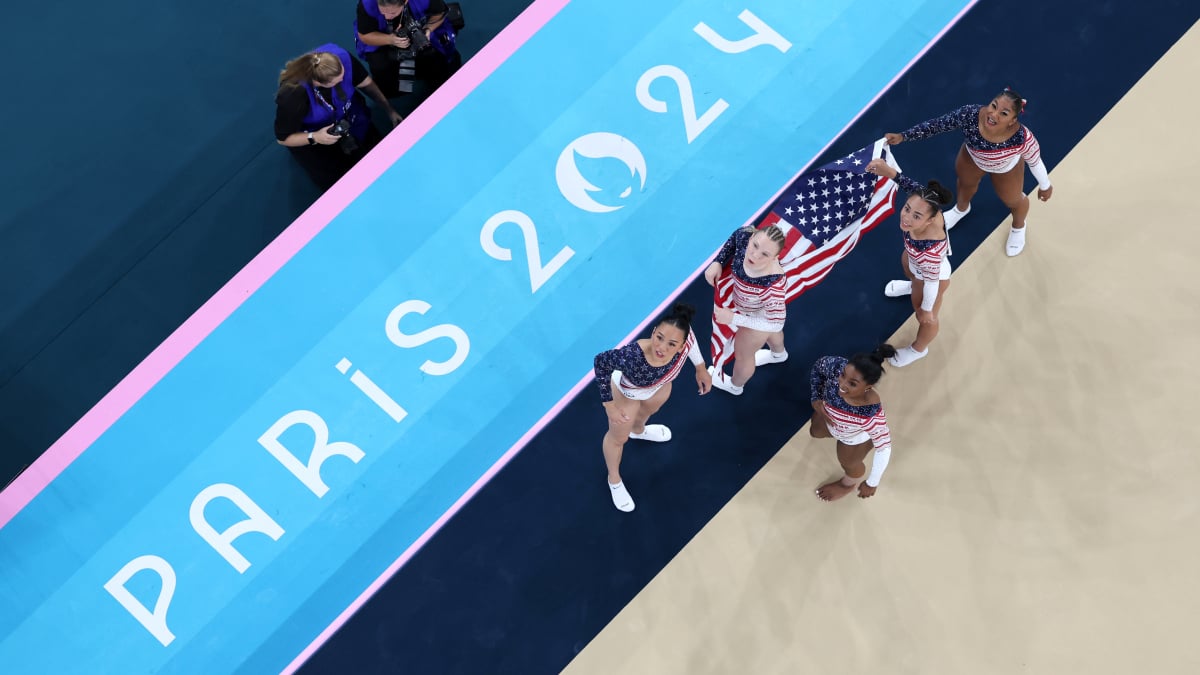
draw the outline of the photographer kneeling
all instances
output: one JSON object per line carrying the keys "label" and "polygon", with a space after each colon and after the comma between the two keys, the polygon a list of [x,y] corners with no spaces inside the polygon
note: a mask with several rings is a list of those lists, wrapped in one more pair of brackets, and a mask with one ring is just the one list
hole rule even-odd
{"label": "photographer kneeling", "polygon": [[425,82],[431,94],[462,66],[462,58],[456,47],[456,32],[447,18],[448,8],[445,0],[358,0],[356,23],[356,43],[359,56],[365,59],[376,82],[389,98],[412,92],[415,79]]}
{"label": "photographer kneeling", "polygon": [[287,63],[280,75],[276,100],[275,134],[279,143],[287,147],[313,180],[323,189],[328,189],[380,140],[381,136],[373,124],[363,96],[355,88],[365,91],[385,110],[394,126],[402,120],[359,61],[337,45],[326,44]]}

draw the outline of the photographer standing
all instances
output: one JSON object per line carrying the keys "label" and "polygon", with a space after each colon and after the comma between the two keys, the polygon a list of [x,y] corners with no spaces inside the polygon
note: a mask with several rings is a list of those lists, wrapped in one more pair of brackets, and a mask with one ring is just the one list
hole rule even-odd
{"label": "photographer standing", "polygon": [[366,61],[376,82],[388,98],[412,92],[415,79],[425,82],[431,93],[447,81],[462,64],[462,58],[456,47],[456,33],[447,18],[448,8],[445,0],[359,0],[355,25],[357,52]]}
{"label": "photographer standing", "polygon": [[364,99],[356,88],[366,92],[386,111],[394,127],[402,120],[359,61],[337,45],[326,44],[287,63],[279,78],[280,85],[275,97],[276,105],[275,132],[278,142],[288,148],[318,186],[327,190],[382,138],[373,124]]}

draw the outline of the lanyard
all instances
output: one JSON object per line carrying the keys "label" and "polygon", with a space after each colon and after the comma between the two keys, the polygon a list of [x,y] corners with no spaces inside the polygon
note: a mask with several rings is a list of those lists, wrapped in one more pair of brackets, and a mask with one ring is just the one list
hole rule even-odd
{"label": "lanyard", "polygon": [[[314,85],[313,91],[319,101],[322,104],[333,113],[335,120],[339,118],[339,113],[344,113],[347,107],[343,105],[341,111],[337,108],[320,93],[320,88]],[[336,86],[330,89],[331,98],[337,103],[337,95],[335,90]]]}

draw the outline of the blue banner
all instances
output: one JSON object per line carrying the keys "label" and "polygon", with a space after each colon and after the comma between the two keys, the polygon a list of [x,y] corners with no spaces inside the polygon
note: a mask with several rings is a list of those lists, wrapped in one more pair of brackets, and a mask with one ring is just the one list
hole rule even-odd
{"label": "blue banner", "polygon": [[967,7],[967,0],[644,1],[572,0],[400,156],[385,156],[398,145],[384,143],[371,159],[391,164],[315,236],[110,426],[0,530],[1,662],[12,672],[208,672],[281,670],[314,644],[396,561],[416,544],[589,373],[593,355],[620,342],[696,271],[730,232],[758,212]]}

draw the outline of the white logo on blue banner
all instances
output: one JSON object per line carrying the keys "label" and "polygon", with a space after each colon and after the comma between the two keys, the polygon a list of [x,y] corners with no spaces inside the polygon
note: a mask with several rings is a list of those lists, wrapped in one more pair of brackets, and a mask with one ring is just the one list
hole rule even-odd
{"label": "white logo on blue banner", "polygon": [[[629,140],[617,134],[606,132],[595,132],[575,139],[561,152],[556,165],[556,181],[561,194],[573,205],[582,210],[593,213],[605,213],[620,209],[624,205],[605,205],[594,200],[590,193],[598,192],[602,189],[584,178],[578,165],[577,156],[594,160],[613,159],[620,161],[629,173],[629,178],[640,180],[639,190],[644,190],[646,182],[646,161],[640,150]],[[631,185],[626,187],[618,195],[620,199],[627,199],[632,193],[633,189]]]}
{"label": "white logo on blue banner", "polygon": [[[547,23],[481,83],[386,171],[235,309],[0,529],[0,662],[14,672],[277,672],[317,642],[374,581],[411,554],[589,373],[593,355],[616,344],[693,274],[733,229],[750,219],[874,98],[970,0],[762,0],[734,15],[727,0],[679,0],[662,4],[620,0],[537,0],[513,28],[539,14]],[[582,439],[576,452],[597,452],[594,439]]]}

